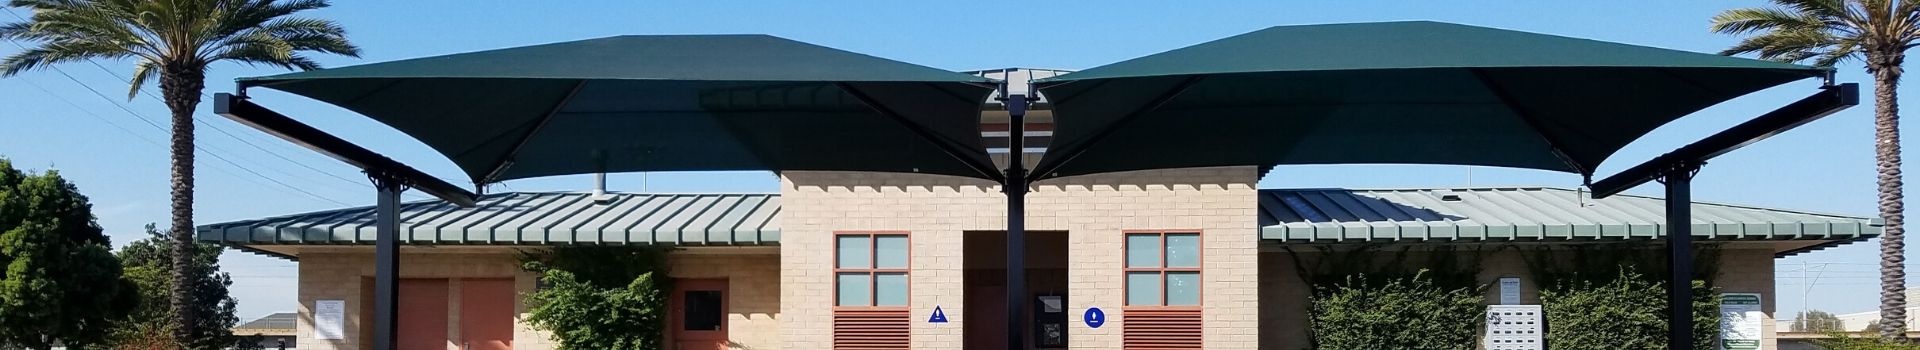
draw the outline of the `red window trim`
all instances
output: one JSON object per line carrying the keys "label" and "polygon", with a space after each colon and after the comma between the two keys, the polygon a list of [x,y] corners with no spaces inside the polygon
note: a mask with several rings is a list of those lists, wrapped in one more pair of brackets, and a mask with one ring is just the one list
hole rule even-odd
{"label": "red window trim", "polygon": [[[910,310],[912,303],[911,267],[913,262],[912,243],[912,236],[909,231],[834,231],[833,236],[833,267],[832,271],[833,289],[833,311]],[[907,290],[907,305],[897,306],[877,306],[877,275],[882,273],[901,273],[909,279]],[[898,236],[907,238],[907,268],[878,268],[877,253],[877,238],[881,236]],[[839,265],[839,241],[842,236],[867,236],[868,246],[866,250],[871,268],[842,269]],[[866,306],[839,306],[840,296],[839,276],[843,273],[868,273],[868,300]]]}
{"label": "red window trim", "polygon": [[[1201,310],[1205,304],[1204,289],[1205,246],[1203,229],[1170,229],[1168,230],[1122,230],[1122,264],[1123,310]],[[1194,272],[1203,279],[1196,291],[1196,305],[1167,306],[1166,276],[1168,272]],[[1157,305],[1126,305],[1131,286],[1126,281],[1127,274],[1135,272],[1159,272],[1159,301]],[[1131,242],[1127,239],[1133,235],[1142,235],[1153,234],[1159,236],[1159,267],[1139,268],[1128,266],[1125,257],[1129,251]],[[1196,236],[1196,258],[1199,266],[1191,267],[1166,267],[1166,237],[1170,234],[1191,234]]]}

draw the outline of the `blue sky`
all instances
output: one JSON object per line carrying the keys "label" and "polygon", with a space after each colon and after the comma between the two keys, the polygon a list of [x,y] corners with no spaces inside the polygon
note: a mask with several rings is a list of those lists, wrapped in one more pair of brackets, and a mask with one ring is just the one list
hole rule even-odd
{"label": "blue sky", "polygon": [[[1009,67],[1086,68],[1277,25],[1408,20],[1436,20],[1711,53],[1732,44],[1736,38],[1706,32],[1709,17],[1724,9],[1763,5],[1754,1],[1615,1],[1593,2],[1438,1],[1193,1],[943,1],[577,1],[564,3],[425,1],[343,1],[330,8],[305,14],[340,21],[365,52],[362,58],[318,57],[321,63],[336,66],[626,34],[768,34],[945,69],[962,70]],[[119,244],[140,238],[142,225],[167,221],[166,134],[151,123],[164,126],[167,111],[155,97],[124,98],[130,62],[77,63],[0,80],[0,155],[30,169],[58,169],[92,198],[101,223]],[[1870,107],[1849,110],[1712,161],[1695,182],[1695,199],[1871,217],[1875,199]],[[196,222],[201,224],[369,204],[373,194],[357,170],[208,113],[205,104],[196,116],[214,128],[200,127],[201,152]],[[1841,313],[1871,311],[1877,303],[1874,244],[1858,244],[1775,261],[1779,270],[1778,305],[1782,319],[1806,307]],[[1297,166],[1279,168],[1260,183],[1262,187],[1402,187],[1522,185],[1577,186],[1578,176],[1540,171],[1446,166]],[[449,161],[407,137],[347,111],[276,91],[258,90],[252,94],[259,102],[458,184],[460,173]],[[1710,108],[1660,129],[1611,158],[1599,171],[1606,175],[1811,93],[1818,83],[1805,80]],[[224,257],[224,270],[233,273],[242,319],[295,310],[295,263],[233,251]],[[775,191],[778,183],[768,172],[623,174],[611,177],[611,188],[626,191]],[[590,177],[575,176],[511,181],[495,190],[581,190],[590,187]],[[208,93],[231,91],[233,78],[278,73],[273,69],[221,63],[210,71]],[[1840,81],[1869,82],[1857,62],[1841,66]],[[1817,280],[1796,272],[1806,266],[1825,267]],[[13,44],[0,44],[0,55],[19,51]],[[1658,187],[1646,186],[1633,193],[1658,195]],[[18,20],[0,12],[0,23]]]}

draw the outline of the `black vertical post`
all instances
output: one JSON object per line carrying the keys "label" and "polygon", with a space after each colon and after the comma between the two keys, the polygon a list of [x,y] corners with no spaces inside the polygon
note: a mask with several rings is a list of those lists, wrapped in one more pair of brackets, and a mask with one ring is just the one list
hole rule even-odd
{"label": "black vertical post", "polygon": [[1006,281],[1007,346],[1008,350],[1020,350],[1025,348],[1026,319],[1023,311],[1027,299],[1026,292],[1024,202],[1028,184],[1023,162],[1024,148],[1024,116],[1029,102],[1024,95],[1008,95],[1003,102],[1009,113],[1009,151],[1005,180],[1002,186],[1008,200]]}
{"label": "black vertical post", "polygon": [[399,218],[398,208],[401,193],[406,188],[401,182],[384,174],[369,173],[377,192],[376,219],[376,238],[374,296],[374,321],[373,350],[397,350],[397,310],[399,247],[397,238]]}
{"label": "black vertical post", "polygon": [[1661,176],[1660,180],[1665,185],[1666,229],[1669,264],[1668,322],[1669,330],[1668,349],[1681,350],[1692,350],[1695,344],[1692,311],[1692,300],[1693,254],[1692,250],[1690,181],[1698,165],[1690,164],[1680,164],[1674,166]]}

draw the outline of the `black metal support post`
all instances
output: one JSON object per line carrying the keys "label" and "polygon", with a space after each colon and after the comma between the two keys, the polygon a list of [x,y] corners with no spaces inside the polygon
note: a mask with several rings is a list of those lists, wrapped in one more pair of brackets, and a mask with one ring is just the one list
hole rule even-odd
{"label": "black metal support post", "polygon": [[1024,202],[1029,183],[1023,162],[1024,150],[1024,115],[1030,101],[1023,95],[1008,95],[1003,101],[1010,115],[1008,166],[1002,188],[1008,199],[1006,262],[1007,344],[1009,350],[1025,350],[1026,319],[1023,308],[1028,300],[1026,293]]}
{"label": "black metal support post", "polygon": [[407,184],[394,177],[386,174],[369,172],[369,176],[377,190],[377,204],[375,208],[376,232],[376,241],[374,295],[374,321],[373,350],[397,350],[397,311],[399,248],[398,235],[400,194],[407,189]]}
{"label": "black metal support post", "polygon": [[1694,349],[1695,342],[1692,309],[1693,252],[1692,248],[1690,183],[1699,163],[1680,163],[1669,168],[1658,179],[1665,185],[1666,235],[1669,262],[1668,301],[1669,307],[1668,322],[1669,330],[1668,349]]}

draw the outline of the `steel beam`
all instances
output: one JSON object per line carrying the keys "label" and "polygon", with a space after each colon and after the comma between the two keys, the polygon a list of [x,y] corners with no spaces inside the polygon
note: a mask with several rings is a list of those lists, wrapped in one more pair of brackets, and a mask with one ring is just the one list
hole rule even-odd
{"label": "steel beam", "polygon": [[1688,163],[1698,164],[1718,156],[1859,104],[1859,87],[1855,82],[1822,87],[1819,92],[1743,123],[1639,164],[1611,176],[1592,183],[1593,199],[1605,198],[1661,177],[1674,165]]}
{"label": "steel beam", "polygon": [[1692,312],[1693,251],[1692,246],[1690,184],[1694,173],[1698,168],[1698,163],[1682,163],[1668,168],[1659,180],[1665,185],[1666,197],[1665,201],[1666,217],[1665,230],[1669,263],[1668,300],[1668,349],[1695,349]]}
{"label": "steel beam", "polygon": [[1030,102],[1025,95],[1015,94],[1002,99],[1010,115],[1008,166],[1006,170],[1002,188],[1008,199],[1007,208],[1006,279],[1007,350],[1025,350],[1025,330],[1027,325],[1024,308],[1027,301],[1025,260],[1026,244],[1024,199],[1029,185],[1023,162],[1024,154],[1024,118]]}
{"label": "steel beam", "polygon": [[1593,198],[1604,198],[1651,181],[1659,181],[1665,185],[1665,230],[1669,272],[1668,289],[1668,349],[1693,349],[1695,344],[1692,313],[1693,249],[1691,210],[1691,182],[1694,175],[1708,160],[1859,104],[1858,85],[1853,83],[1823,86],[1819,92],[1710,136],[1649,160],[1592,184]]}
{"label": "steel beam", "polygon": [[355,144],[307,125],[274,111],[253,103],[245,98],[226,93],[218,93],[213,97],[214,113],[365,170],[370,174],[380,174],[398,182],[403,186],[415,188],[439,198],[463,207],[473,207],[477,200],[475,194]]}
{"label": "steel beam", "polygon": [[374,295],[374,321],[373,350],[397,350],[397,315],[399,252],[398,231],[400,194],[407,188],[389,174],[369,172],[369,176],[377,190],[375,213],[376,227],[376,240]]}

